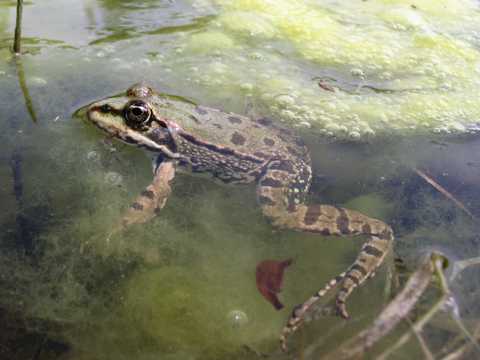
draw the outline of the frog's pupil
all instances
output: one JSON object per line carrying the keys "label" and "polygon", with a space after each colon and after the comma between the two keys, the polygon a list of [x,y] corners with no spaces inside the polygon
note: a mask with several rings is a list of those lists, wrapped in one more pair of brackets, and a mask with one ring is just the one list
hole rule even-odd
{"label": "frog's pupil", "polygon": [[143,126],[149,121],[151,113],[149,108],[144,102],[140,101],[134,101],[126,105],[124,115],[128,125],[133,128],[138,129]]}
{"label": "frog's pupil", "polygon": [[143,114],[144,110],[144,109],[138,107],[134,107],[132,110],[132,111],[135,116],[139,116]]}

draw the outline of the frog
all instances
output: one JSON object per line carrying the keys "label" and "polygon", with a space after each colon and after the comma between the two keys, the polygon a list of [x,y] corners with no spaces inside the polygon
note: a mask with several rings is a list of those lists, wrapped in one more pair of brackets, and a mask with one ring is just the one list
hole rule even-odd
{"label": "frog", "polygon": [[287,350],[287,338],[304,324],[307,312],[322,298],[334,289],[338,289],[334,297],[334,306],[337,314],[344,319],[349,319],[346,302],[352,291],[374,275],[392,248],[394,234],[392,228],[384,221],[370,217],[360,212],[329,204],[313,204],[307,201],[312,178],[312,164],[309,151],[303,140],[293,130],[280,125],[268,117],[251,118],[247,116],[199,105],[182,97],[162,94],[143,82],[132,86],[123,94],[94,102],[87,107],[87,120],[109,136],[146,150],[154,155],[153,181],[133,202],[123,220],[123,227],[146,222],[160,213],[171,193],[171,184],[177,172],[202,175],[228,185],[255,183],[257,202],[264,216],[274,229],[298,231],[317,234],[331,238],[362,235],[366,238],[352,264],[342,273],[334,277],[307,299],[294,308],[279,336],[282,350]]}

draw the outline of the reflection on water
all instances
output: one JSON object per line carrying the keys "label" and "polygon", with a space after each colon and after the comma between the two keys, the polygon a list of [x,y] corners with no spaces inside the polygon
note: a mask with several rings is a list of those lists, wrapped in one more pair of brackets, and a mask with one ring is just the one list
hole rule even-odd
{"label": "reflection on water", "polygon": [[[0,333],[0,354],[10,358],[67,359],[227,359],[293,358],[279,353],[277,338],[289,311],[276,312],[258,293],[255,284],[255,266],[264,259],[295,259],[287,271],[281,299],[288,310],[308,297],[334,275],[346,269],[358,250],[361,241],[273,231],[257,209],[253,187],[221,187],[200,179],[179,176],[174,182],[174,192],[162,214],[144,226],[137,226],[107,241],[108,234],[125,208],[152,178],[149,158],[139,150],[110,141],[71,113],[88,102],[125,90],[131,83],[147,79],[159,90],[226,110],[268,116],[300,130],[312,152],[315,179],[310,197],[312,202],[326,202],[356,209],[389,222],[396,232],[396,254],[413,268],[418,255],[432,248],[441,250],[453,261],[478,256],[478,224],[415,173],[415,167],[427,173],[457,198],[478,218],[480,164],[477,158],[479,142],[465,131],[478,123],[479,53],[477,1],[444,1],[441,7],[430,1],[374,1],[351,3],[300,1],[94,1],[47,0],[25,3],[25,53],[16,65],[8,49],[13,33],[13,3],[0,7],[0,141],[2,148],[0,159],[0,317],[5,326]],[[317,358],[368,324],[385,302],[385,271],[357,291],[350,301],[352,319],[347,322],[315,314],[303,333],[293,339],[292,347],[310,346],[309,356]],[[461,316],[471,328],[478,323],[478,267],[465,269],[450,285]],[[434,354],[440,354],[438,344],[456,337],[458,331],[440,315],[426,338]],[[421,356],[417,346],[408,346],[404,354]]]}

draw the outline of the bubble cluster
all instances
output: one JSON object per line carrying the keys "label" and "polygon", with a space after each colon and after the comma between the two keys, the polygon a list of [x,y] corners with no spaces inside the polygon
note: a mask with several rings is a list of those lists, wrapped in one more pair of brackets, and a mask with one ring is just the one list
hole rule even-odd
{"label": "bubble cluster", "polygon": [[[413,6],[402,1],[347,3],[340,9],[329,3],[321,4],[292,0],[279,0],[273,5],[269,0],[241,1],[214,0],[219,9],[219,16],[203,29],[184,38],[184,43],[178,45],[182,50],[182,61],[175,57],[176,71],[181,70],[182,62],[195,69],[188,71],[188,80],[229,98],[250,96],[268,110],[269,115],[292,127],[308,127],[320,134],[357,140],[388,133],[432,132],[439,133],[459,133],[467,131],[480,119],[480,109],[474,95],[480,87],[480,39],[471,33],[480,19],[477,5],[467,0],[460,2],[449,1],[442,3],[442,10],[430,0],[419,0]],[[362,11],[361,21],[352,14]],[[326,79],[324,84],[319,84],[318,78]]]}

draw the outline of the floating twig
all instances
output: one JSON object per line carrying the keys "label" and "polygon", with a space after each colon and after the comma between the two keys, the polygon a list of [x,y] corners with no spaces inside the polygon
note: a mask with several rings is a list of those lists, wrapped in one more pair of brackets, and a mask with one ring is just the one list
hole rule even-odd
{"label": "floating twig", "polygon": [[470,218],[474,219],[474,217],[472,213],[458,200],[449,192],[443,187],[421,170],[417,168],[413,168],[416,173],[416,174],[423,178],[427,183],[431,185],[438,191],[450,200],[455,203],[455,205],[464,211]]}
{"label": "floating twig", "polygon": [[13,49],[16,54],[19,54],[21,51],[21,36],[22,20],[23,4],[23,0],[17,0],[17,4],[16,23],[14,37],[14,44]]}

